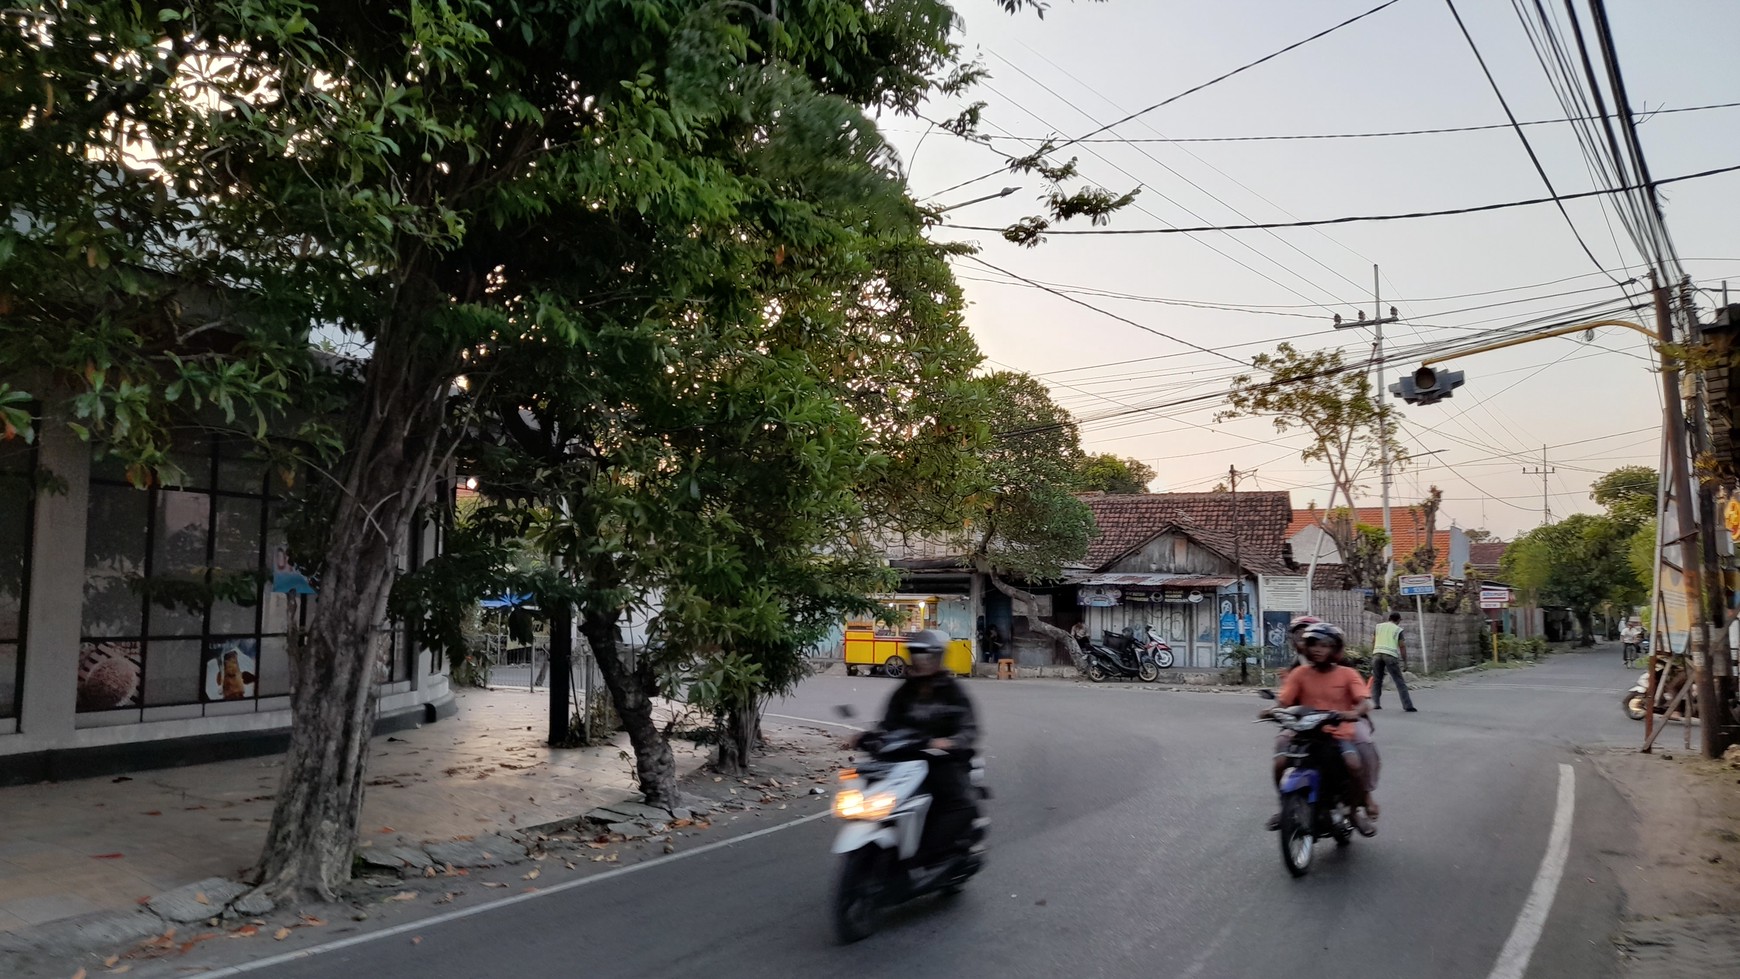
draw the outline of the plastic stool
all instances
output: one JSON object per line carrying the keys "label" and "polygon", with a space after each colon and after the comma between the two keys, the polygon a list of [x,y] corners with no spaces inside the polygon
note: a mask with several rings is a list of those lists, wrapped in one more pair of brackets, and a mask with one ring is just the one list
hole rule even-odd
{"label": "plastic stool", "polygon": [[1015,660],[1006,658],[997,660],[999,679],[1015,679]]}

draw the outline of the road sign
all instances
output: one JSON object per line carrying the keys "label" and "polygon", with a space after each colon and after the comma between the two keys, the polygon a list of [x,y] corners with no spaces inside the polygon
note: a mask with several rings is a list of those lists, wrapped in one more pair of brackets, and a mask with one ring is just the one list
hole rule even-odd
{"label": "road sign", "polygon": [[1483,586],[1480,595],[1480,608],[1485,609],[1501,609],[1509,607],[1512,602],[1512,594],[1510,588],[1499,586]]}
{"label": "road sign", "polygon": [[1401,596],[1427,596],[1435,594],[1436,589],[1434,576],[1430,574],[1419,574],[1415,575],[1402,575],[1397,578]]}

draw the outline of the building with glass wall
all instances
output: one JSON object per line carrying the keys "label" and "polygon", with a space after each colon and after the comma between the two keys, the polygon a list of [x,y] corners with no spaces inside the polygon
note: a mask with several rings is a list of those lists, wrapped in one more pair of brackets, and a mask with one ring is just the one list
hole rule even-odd
{"label": "building with glass wall", "polygon": [[[134,489],[114,462],[101,460],[62,423],[49,417],[40,427],[38,444],[0,441],[0,783],[58,779],[280,751],[289,738],[291,678],[288,643],[290,596],[273,588],[272,573],[288,569],[279,517],[283,476],[249,455],[246,444],[193,436],[183,441],[174,461],[187,474],[181,485]],[[378,670],[381,728],[403,728],[451,711],[452,697],[440,660],[418,646],[400,624],[383,623]],[[251,600],[189,604],[150,598],[141,581],[184,580],[241,572],[260,576]],[[439,551],[441,527],[431,522],[415,531],[400,557],[401,567],[415,567]],[[299,602],[304,622],[318,596]]]}

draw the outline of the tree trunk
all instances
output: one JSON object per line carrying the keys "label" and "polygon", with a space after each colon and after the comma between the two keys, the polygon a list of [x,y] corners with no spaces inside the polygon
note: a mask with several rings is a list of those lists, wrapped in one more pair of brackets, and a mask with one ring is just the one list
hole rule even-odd
{"label": "tree trunk", "polygon": [[719,741],[715,757],[715,767],[722,773],[736,775],[745,774],[749,771],[751,754],[757,741],[759,726],[753,706],[747,708],[739,706],[728,709],[719,720]]}
{"label": "tree trunk", "polygon": [[1036,611],[1036,603],[1031,593],[1017,588],[1003,581],[993,573],[985,572],[993,586],[999,591],[1021,606],[1022,614],[1026,617],[1029,628],[1046,636],[1065,648],[1076,668],[1085,671],[1086,663],[1080,647],[1075,638],[1065,630],[1041,620]]}
{"label": "tree trunk", "polygon": [[680,802],[674,757],[668,740],[652,718],[652,692],[658,687],[650,661],[642,656],[631,671],[616,637],[617,611],[613,608],[602,610],[589,603],[582,612],[582,629],[593,651],[602,678],[634,749],[637,779],[647,805],[670,807]]}
{"label": "tree trunk", "polygon": [[1580,609],[1576,611],[1576,617],[1583,635],[1578,643],[1578,647],[1589,647],[1595,645],[1595,638],[1592,609]]}
{"label": "tree trunk", "polygon": [[439,359],[412,349],[413,324],[383,330],[370,361],[350,452],[343,463],[343,478],[319,583],[320,594],[304,647],[290,651],[293,686],[291,739],[258,872],[258,891],[277,902],[330,901],[350,877],[363,793],[366,759],[378,708],[376,674],[388,599],[397,569],[396,555],[409,530],[419,490],[427,480],[440,425],[447,378]]}

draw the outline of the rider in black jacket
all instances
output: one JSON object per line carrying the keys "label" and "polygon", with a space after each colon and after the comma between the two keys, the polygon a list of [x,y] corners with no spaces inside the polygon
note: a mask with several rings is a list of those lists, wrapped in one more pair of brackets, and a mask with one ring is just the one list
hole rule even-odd
{"label": "rider in black jacket", "polygon": [[958,680],[943,673],[940,665],[950,637],[938,630],[923,630],[908,640],[909,675],[891,697],[881,725],[884,730],[913,729],[930,736],[930,747],[948,752],[946,756],[933,756],[926,784],[936,815],[926,830],[927,841],[969,841],[971,826],[978,813],[970,782],[970,769],[978,732],[973,705]]}

